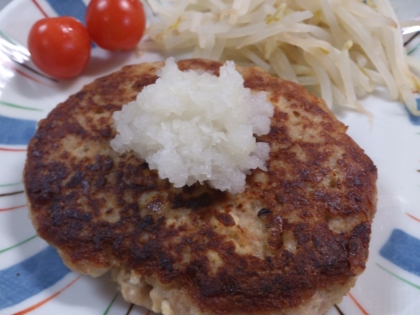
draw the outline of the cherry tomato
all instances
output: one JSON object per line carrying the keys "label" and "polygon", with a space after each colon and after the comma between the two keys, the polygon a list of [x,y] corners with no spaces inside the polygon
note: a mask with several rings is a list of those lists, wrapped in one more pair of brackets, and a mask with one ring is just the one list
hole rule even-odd
{"label": "cherry tomato", "polygon": [[88,63],[90,56],[91,44],[89,35],[86,29],[81,22],[72,17],[65,16],[61,17],[45,18],[36,22],[31,28],[28,39],[28,48],[33,62],[40,70],[53,77],[59,79],[66,79],[74,77],[81,73]]}
{"label": "cherry tomato", "polygon": [[108,50],[129,50],[134,48],[140,40],[144,32],[146,19],[142,3],[138,0],[91,0],[86,11],[86,26],[92,40],[99,46]]}

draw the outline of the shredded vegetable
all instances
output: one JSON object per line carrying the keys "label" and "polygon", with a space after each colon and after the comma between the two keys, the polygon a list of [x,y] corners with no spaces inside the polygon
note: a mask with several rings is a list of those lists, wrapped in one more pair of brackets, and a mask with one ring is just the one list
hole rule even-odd
{"label": "shredded vegetable", "polygon": [[391,5],[388,0],[310,0],[146,0],[157,17],[148,28],[148,34],[157,47],[180,52],[193,51],[193,58],[205,58],[223,61],[232,60],[243,65],[256,65],[285,79],[290,80],[318,91],[330,108],[335,104],[358,110],[363,110],[358,100],[374,90],[375,86],[386,85],[392,99],[403,101],[413,114],[420,116],[414,93],[420,91],[420,80],[412,70],[419,70],[419,62],[408,57],[403,44],[402,27],[420,25],[420,21],[399,21]]}

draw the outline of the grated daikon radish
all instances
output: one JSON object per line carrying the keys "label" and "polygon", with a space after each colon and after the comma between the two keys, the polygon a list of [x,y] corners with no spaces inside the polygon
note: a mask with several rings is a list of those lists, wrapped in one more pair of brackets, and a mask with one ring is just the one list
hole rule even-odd
{"label": "grated daikon radish", "polygon": [[257,142],[254,134],[259,135],[268,134],[270,127],[270,123],[274,110],[273,106],[267,99],[266,92],[253,92],[243,86],[244,80],[231,61],[220,68],[220,75],[218,76],[205,72],[179,70],[173,58],[169,58],[161,70],[160,78],[153,84],[146,86],[138,95],[136,100],[125,105],[113,114],[117,136],[110,142],[113,149],[121,153],[132,150],[141,158],[145,159],[151,169],[157,170],[160,178],[166,178],[177,187],[206,181],[216,189],[238,193],[244,191],[246,174],[252,169],[259,168],[265,170],[264,162],[268,159],[270,148],[267,143]]}

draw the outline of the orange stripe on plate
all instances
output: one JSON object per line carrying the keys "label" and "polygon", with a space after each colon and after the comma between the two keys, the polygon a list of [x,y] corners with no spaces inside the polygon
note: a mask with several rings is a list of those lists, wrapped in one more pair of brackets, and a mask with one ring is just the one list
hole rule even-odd
{"label": "orange stripe on plate", "polygon": [[45,17],[46,18],[48,18],[48,16],[36,0],[32,0],[32,1],[39,10]]}
{"label": "orange stripe on plate", "polygon": [[419,222],[420,222],[420,219],[408,213],[405,214],[407,215],[413,219]]}
{"label": "orange stripe on plate", "polygon": [[26,147],[25,149],[12,149],[0,147],[0,151],[15,152],[23,152],[27,151]]}
{"label": "orange stripe on plate", "polygon": [[81,278],[81,275],[68,284],[63,288],[51,296],[36,304],[27,308],[19,312],[12,314],[13,315],[23,315],[28,313],[40,307],[48,302],[57,296],[74,283]]}
{"label": "orange stripe on plate", "polygon": [[351,293],[348,293],[348,295],[353,301],[356,305],[361,311],[364,315],[369,315],[369,314],[361,305],[353,296]]}
{"label": "orange stripe on plate", "polygon": [[6,66],[23,76],[26,77],[26,78],[38,83],[51,88],[55,88],[53,86],[45,83],[29,75],[15,67],[14,65],[7,61],[2,59],[0,59],[1,62]]}
{"label": "orange stripe on plate", "polygon": [[25,205],[23,205],[7,208],[0,208],[0,212],[5,211],[13,210],[21,208],[26,207],[26,203]]}

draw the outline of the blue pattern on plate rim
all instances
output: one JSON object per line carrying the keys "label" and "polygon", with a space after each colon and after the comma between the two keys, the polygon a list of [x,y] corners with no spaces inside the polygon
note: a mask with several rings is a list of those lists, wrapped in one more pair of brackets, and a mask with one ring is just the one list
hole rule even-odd
{"label": "blue pattern on plate rim", "polygon": [[35,134],[37,122],[32,120],[28,120],[8,117],[0,115],[0,145],[26,145],[33,136]]}
{"label": "blue pattern on plate rim", "polygon": [[386,259],[390,261],[399,267],[420,277],[420,239],[414,237],[403,231],[399,229],[394,229],[391,234],[391,235],[380,251],[380,255]]}
{"label": "blue pattern on plate rim", "polygon": [[[415,125],[419,125],[420,127],[420,116],[415,116],[409,111],[407,107],[406,107],[409,117],[411,123]],[[417,103],[417,109],[420,110],[420,97],[418,94],[416,99]]]}
{"label": "blue pattern on plate rim", "polygon": [[11,306],[21,302],[55,284],[71,271],[64,264],[56,250],[50,246],[44,249],[33,256],[21,262],[6,269],[0,270],[0,295],[0,310]]}
{"label": "blue pattern on plate rim", "polygon": [[63,16],[73,16],[84,24],[85,18],[86,7],[85,3],[81,0],[46,0],[46,1],[54,10],[58,15]]}

